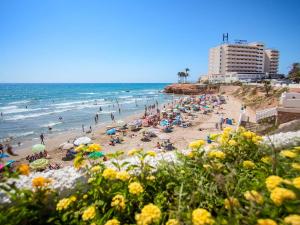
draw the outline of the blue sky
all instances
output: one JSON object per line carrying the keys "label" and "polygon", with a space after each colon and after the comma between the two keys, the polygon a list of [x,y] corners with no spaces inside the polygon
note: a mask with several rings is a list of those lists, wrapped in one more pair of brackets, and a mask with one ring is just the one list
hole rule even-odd
{"label": "blue sky", "polygon": [[271,48],[276,48],[280,50],[280,72],[285,73],[289,70],[290,64],[296,61],[300,61],[300,2],[296,0],[256,0],[252,1],[210,0],[99,0],[18,0],[1,0],[0,5],[0,82],[171,82],[176,81],[176,73],[188,66],[191,71],[191,80],[195,80],[202,74],[207,73],[208,48],[220,44],[223,32],[228,32],[230,41],[237,39],[245,39],[249,41],[261,41]]}

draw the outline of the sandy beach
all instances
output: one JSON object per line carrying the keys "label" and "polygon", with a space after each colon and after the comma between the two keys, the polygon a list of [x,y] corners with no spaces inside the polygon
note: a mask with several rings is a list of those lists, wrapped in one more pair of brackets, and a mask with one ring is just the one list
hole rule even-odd
{"label": "sandy beach", "polygon": [[[120,135],[123,140],[123,142],[114,146],[109,145],[110,136],[105,133],[107,125],[112,125],[112,123],[106,123],[108,124],[98,126],[89,134],[85,134],[81,132],[66,132],[58,135],[54,135],[46,137],[45,142],[46,148],[50,156],[50,162],[54,162],[63,166],[72,164],[72,161],[63,161],[62,158],[66,155],[66,150],[58,149],[59,145],[65,142],[74,140],[74,138],[82,136],[87,136],[91,138],[93,143],[101,144],[104,153],[108,153],[121,150],[126,152],[134,148],[142,148],[145,150],[151,150],[155,149],[156,143],[163,141],[158,137],[153,138],[148,142],[141,141],[143,131],[149,128],[143,128],[137,132],[129,131],[127,132],[126,136]],[[190,117],[189,120],[192,124],[192,127],[184,128],[175,126],[172,132],[167,134],[167,136],[177,149],[186,149],[190,142],[197,139],[206,139],[207,135],[221,132],[221,130],[215,128],[215,124],[220,120],[220,113],[222,113],[224,118],[230,118],[238,121],[240,110],[242,105],[240,101],[229,95],[226,98],[226,104],[222,104],[220,109],[216,109],[211,113],[204,115],[202,111],[197,112],[193,112],[194,117]],[[18,156],[10,157],[20,163],[27,162],[25,158],[27,155],[32,154],[31,148],[32,144],[39,143],[39,140],[35,140],[15,149]],[[139,118],[142,116],[140,112],[123,119],[127,123]],[[158,128],[156,132],[160,132]],[[133,133],[135,137],[131,137]]]}

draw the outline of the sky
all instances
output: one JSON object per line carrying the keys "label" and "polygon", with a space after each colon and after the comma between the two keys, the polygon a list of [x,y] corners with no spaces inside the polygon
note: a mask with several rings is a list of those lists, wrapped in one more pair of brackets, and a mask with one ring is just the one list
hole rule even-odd
{"label": "sky", "polygon": [[208,49],[222,43],[222,33],[229,32],[229,42],[239,39],[264,42],[268,48],[277,48],[280,52],[279,73],[287,73],[292,63],[300,61],[300,0],[255,0],[251,1],[219,0],[41,0],[0,0],[0,82],[95,82],[99,83],[116,82],[175,82],[177,78],[177,72],[189,67],[191,75],[189,79],[194,82],[199,76],[208,73]]}

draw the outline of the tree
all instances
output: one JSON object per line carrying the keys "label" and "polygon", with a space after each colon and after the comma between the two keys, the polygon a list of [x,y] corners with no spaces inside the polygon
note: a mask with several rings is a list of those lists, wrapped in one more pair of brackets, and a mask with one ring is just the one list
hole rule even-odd
{"label": "tree", "polygon": [[289,71],[288,76],[289,79],[298,83],[300,82],[300,63],[293,63],[292,66],[291,70]]}
{"label": "tree", "polygon": [[190,70],[191,69],[187,68],[185,70],[185,77],[184,75],[185,79],[185,84],[187,81],[187,77],[189,76],[189,72]]}
{"label": "tree", "polygon": [[263,81],[264,85],[264,89],[267,97],[269,96],[269,92],[271,91],[272,87],[270,81],[266,80]]}
{"label": "tree", "polygon": [[177,73],[178,79],[178,83],[181,83],[181,72],[179,72]]}

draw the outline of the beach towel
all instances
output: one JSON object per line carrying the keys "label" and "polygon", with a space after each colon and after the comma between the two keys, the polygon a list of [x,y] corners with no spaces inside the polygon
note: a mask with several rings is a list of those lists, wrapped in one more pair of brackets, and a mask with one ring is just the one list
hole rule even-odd
{"label": "beach towel", "polygon": [[0,154],[0,158],[6,158],[10,156],[4,153],[2,154]]}
{"label": "beach towel", "polygon": [[116,133],[116,129],[114,128],[109,130],[105,133],[108,135],[114,135]]}

